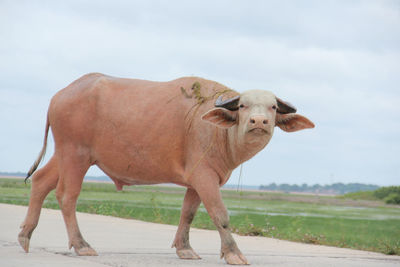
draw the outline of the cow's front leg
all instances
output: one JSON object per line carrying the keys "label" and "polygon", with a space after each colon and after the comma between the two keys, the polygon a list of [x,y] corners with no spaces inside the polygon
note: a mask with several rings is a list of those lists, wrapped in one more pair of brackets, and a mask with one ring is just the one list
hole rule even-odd
{"label": "cow's front leg", "polygon": [[190,226],[196,213],[201,201],[196,191],[192,189],[188,188],[185,195],[182,208],[180,222],[178,228],[172,247],[175,247],[177,255],[182,259],[200,259],[199,255],[191,248],[189,240],[189,234]]}
{"label": "cow's front leg", "polygon": [[228,264],[241,265],[245,265],[249,264],[245,256],[241,252],[237,246],[235,241],[232,236],[229,229],[229,217],[226,208],[223,203],[219,187],[219,177],[215,174],[211,172],[208,173],[205,171],[193,180],[193,185],[213,221],[216,226],[221,238],[221,258],[223,257]]}

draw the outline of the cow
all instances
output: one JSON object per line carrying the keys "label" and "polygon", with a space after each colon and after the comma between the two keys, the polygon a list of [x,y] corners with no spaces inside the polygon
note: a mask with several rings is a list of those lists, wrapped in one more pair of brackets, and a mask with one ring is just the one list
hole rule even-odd
{"label": "cow", "polygon": [[[229,217],[221,197],[220,189],[228,180],[233,170],[263,149],[269,142],[276,126],[288,133],[314,127],[313,123],[305,117],[297,114],[295,107],[266,90],[250,90],[241,94],[219,83],[197,77],[186,77],[166,82],[156,82],[136,79],[118,78],[98,73],[92,73],[83,76],[55,94],[49,105],[42,150],[27,175],[27,180],[32,174],[32,185],[28,211],[18,236],[21,247],[28,253],[31,235],[37,225],[44,200],[50,191],[56,189],[56,194],[66,226],[69,240],[69,249],[73,247],[77,255],[93,256],[98,254],[85,240],[79,229],[76,217],[76,205],[84,177],[90,166],[96,165],[110,177],[119,191],[126,185],[171,183],[186,187],[179,225],[172,246],[176,248],[177,257],[184,259],[200,259],[199,255],[193,250],[189,242],[189,229],[198,207],[202,202],[221,236],[221,255],[228,264],[249,264],[237,246],[229,230]],[[52,132],[55,145],[54,153],[46,164],[36,171],[45,154],[49,127]]]}

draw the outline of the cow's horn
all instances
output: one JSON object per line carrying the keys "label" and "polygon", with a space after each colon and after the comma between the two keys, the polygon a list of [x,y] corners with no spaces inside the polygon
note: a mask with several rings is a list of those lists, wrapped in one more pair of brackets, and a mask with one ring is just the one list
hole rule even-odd
{"label": "cow's horn", "polygon": [[291,104],[288,102],[284,101],[277,97],[276,97],[278,105],[278,107],[277,112],[282,114],[295,113],[296,113],[297,109]]}
{"label": "cow's horn", "polygon": [[234,111],[238,110],[238,104],[240,99],[240,95],[234,97],[226,100],[224,101],[222,101],[222,95],[220,95],[217,99],[215,103],[215,107],[222,107],[229,110]]}

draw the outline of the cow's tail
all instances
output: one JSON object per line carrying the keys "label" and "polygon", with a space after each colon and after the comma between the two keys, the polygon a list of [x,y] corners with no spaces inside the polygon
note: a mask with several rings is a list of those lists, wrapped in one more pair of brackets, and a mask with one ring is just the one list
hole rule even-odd
{"label": "cow's tail", "polygon": [[45,133],[43,146],[38,157],[34,163],[31,167],[25,179],[25,184],[29,178],[35,171],[38,167],[38,166],[43,159],[45,155],[46,151],[48,134],[50,126],[48,115],[47,114]]}

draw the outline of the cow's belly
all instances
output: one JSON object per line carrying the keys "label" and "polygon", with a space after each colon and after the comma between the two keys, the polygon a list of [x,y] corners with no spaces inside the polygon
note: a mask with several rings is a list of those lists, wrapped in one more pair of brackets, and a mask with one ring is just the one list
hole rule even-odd
{"label": "cow's belly", "polygon": [[140,142],[136,143],[125,140],[117,139],[113,139],[112,143],[105,142],[93,149],[93,155],[94,163],[110,177],[115,183],[119,190],[123,185],[156,184],[163,183],[174,183],[182,185],[186,185],[183,176],[184,170],[182,154],[179,148],[175,146],[173,140],[167,145],[161,146],[144,142]]}

